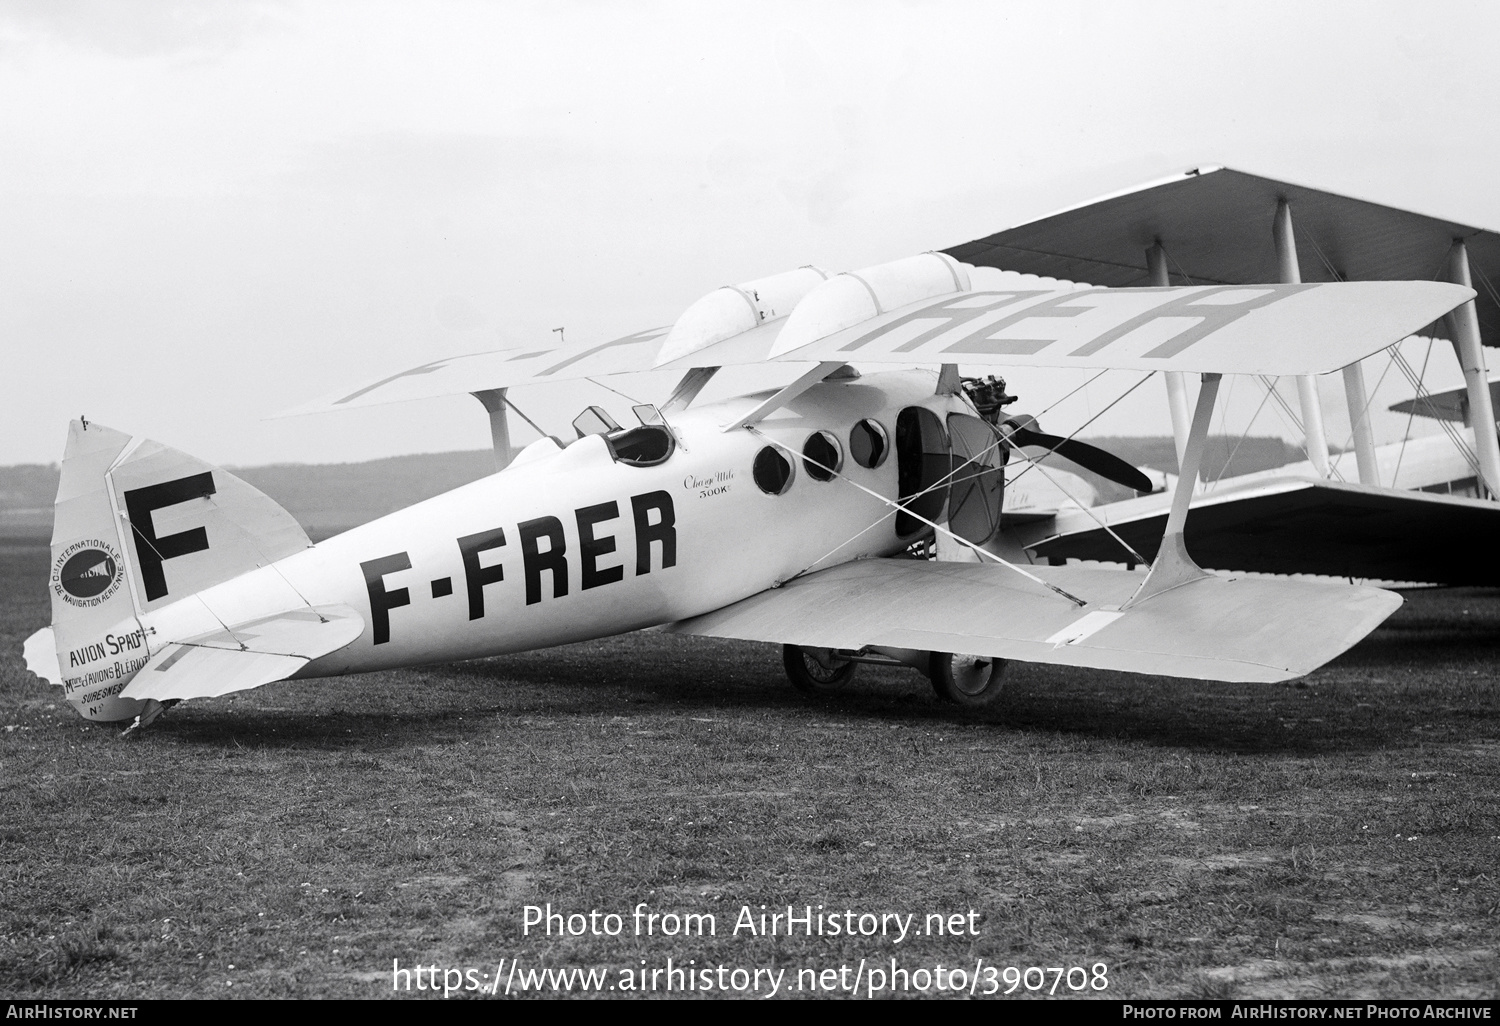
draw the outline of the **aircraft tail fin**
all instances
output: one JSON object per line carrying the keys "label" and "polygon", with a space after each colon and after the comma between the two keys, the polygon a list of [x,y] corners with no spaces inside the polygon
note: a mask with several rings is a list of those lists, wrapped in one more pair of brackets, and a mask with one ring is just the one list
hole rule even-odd
{"label": "aircraft tail fin", "polygon": [[68,700],[85,718],[111,721],[139,716],[145,703],[118,696],[133,676],[168,639],[156,640],[147,622],[149,612],[308,547],[311,543],[294,518],[264,494],[225,471],[166,446],[79,419],[70,425],[55,507],[49,582],[53,624],[26,641],[27,665],[34,673],[63,687]]}

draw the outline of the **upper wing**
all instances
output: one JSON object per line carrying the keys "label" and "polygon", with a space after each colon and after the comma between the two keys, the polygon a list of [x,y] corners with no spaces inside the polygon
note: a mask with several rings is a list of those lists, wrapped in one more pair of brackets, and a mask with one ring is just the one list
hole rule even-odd
{"label": "upper wing", "polygon": [[[1185,527],[1186,543],[1199,565],[1229,570],[1287,574],[1295,573],[1454,585],[1495,585],[1500,578],[1488,560],[1476,558],[1475,541],[1500,534],[1500,506],[1485,500],[1328,481],[1286,477],[1258,480],[1195,497]],[[1149,558],[1154,558],[1165,528],[1168,495],[1107,505],[1070,518],[1077,528],[1046,539],[1026,547],[1042,557],[1121,561],[1130,558],[1111,532]]]}
{"label": "upper wing", "polygon": [[283,415],[321,412],[423,398],[667,368],[677,370],[764,362],[788,314],[829,275],[813,266],[804,268],[715,290],[689,306],[672,326],[648,329],[601,342],[551,343],[459,355],[434,361],[317,399],[287,411]]}
{"label": "upper wing", "polygon": [[[1412,281],[1126,289],[1093,288],[1043,292],[1015,291],[962,292],[915,302],[805,341],[800,308],[794,312],[772,352],[804,360],[905,364],[928,362],[966,365],[1077,367],[1273,375],[1327,373],[1353,363],[1417,331],[1473,296],[1472,289],[1447,283]],[[817,302],[820,289],[803,302]]]}
{"label": "upper wing", "polygon": [[306,413],[537,383],[661,369],[683,370],[767,361],[1080,367],[1263,374],[1316,374],[1338,369],[1401,340],[1474,296],[1472,288],[1437,282],[1382,282],[1129,289],[973,290],[968,267],[942,254],[929,253],[831,277],[811,267],[717,290],[691,305],[669,329],[651,329],[601,343],[475,353],[433,361],[288,411]]}
{"label": "upper wing", "polygon": [[1402,598],[1388,591],[1331,583],[1207,576],[1173,588],[1120,612],[1143,578],[1139,573],[1066,567],[1033,569],[1049,581],[1089,601],[1082,609],[999,565],[893,559],[873,559],[848,563],[800,578],[709,614],[682,621],[668,629],[681,633],[853,650],[869,646],[910,648],[1213,680],[1274,682],[1301,676],[1349,648],[1397,609]]}
{"label": "upper wing", "polygon": [[332,393],[283,412],[284,416],[336,410],[530,384],[650,370],[668,328],[663,327],[629,334],[602,343],[548,344],[458,355],[433,361]]}

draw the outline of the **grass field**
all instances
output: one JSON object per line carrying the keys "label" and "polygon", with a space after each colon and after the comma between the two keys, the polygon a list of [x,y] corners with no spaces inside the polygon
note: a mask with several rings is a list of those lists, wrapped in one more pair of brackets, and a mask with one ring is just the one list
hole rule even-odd
{"label": "grass field", "polygon": [[[21,666],[20,641],[47,621],[45,546],[9,544],[0,556],[0,997],[389,997],[394,962],[466,969],[592,967],[619,973],[675,965],[787,970],[781,993],[793,992],[799,970],[868,966],[1108,967],[1106,997],[1500,997],[1500,592],[1416,592],[1389,623],[1337,662],[1296,684],[1230,686],[1033,666],[1012,666],[1007,701],[981,718],[938,705],[916,673],[864,668],[848,693],[810,701],[787,687],[775,648],[647,634],[531,654],[420,670],[289,684],[181,707],[136,736],[86,723]],[[732,934],[739,909],[792,905],[860,912],[977,913],[977,935],[844,938]],[[523,936],[523,908],[549,903],[555,911],[623,913],[621,936]],[[635,936],[629,913],[641,901],[658,913],[714,913],[715,937]]]}

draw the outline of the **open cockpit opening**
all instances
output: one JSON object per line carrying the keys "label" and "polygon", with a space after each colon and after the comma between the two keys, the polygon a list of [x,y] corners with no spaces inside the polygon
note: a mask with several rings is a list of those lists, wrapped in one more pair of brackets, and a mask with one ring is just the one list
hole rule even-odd
{"label": "open cockpit opening", "polygon": [[641,424],[633,428],[623,428],[604,410],[597,406],[588,406],[572,423],[580,439],[593,434],[601,435],[613,459],[617,462],[632,466],[647,467],[659,465],[670,458],[676,447],[675,435],[654,406],[642,405],[633,408]]}

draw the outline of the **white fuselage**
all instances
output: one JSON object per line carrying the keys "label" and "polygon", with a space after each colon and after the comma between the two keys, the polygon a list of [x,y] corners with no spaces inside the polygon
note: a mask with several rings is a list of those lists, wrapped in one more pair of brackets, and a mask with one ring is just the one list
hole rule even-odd
{"label": "white fuselage", "polygon": [[[752,429],[723,430],[723,426],[753,409],[763,396],[744,397],[678,413],[669,419],[678,444],[669,459],[653,467],[616,462],[601,436],[589,436],[543,455],[528,454],[502,472],[409,507],[143,616],[157,643],[189,637],[303,605],[347,604],[365,617],[365,631],[351,644],[304,667],[301,678],[494,655],[603,637],[701,614],[755,594],[805,571],[901,550],[912,539],[897,537],[893,506],[898,494],[896,415],[906,406],[973,413],[961,396],[934,395],[934,374],[914,370],[820,383]],[[812,433],[831,432],[842,449],[841,480],[815,481],[798,457]],[[874,468],[861,467],[849,454],[850,430],[865,417],[879,422],[889,439],[884,460]],[[794,479],[784,494],[768,494],[753,479],[753,461],[769,445],[794,466]]]}

